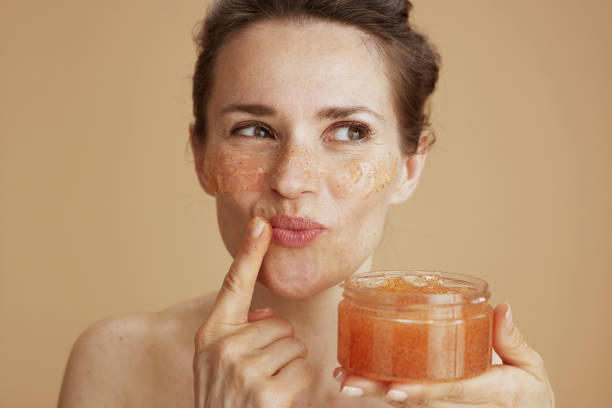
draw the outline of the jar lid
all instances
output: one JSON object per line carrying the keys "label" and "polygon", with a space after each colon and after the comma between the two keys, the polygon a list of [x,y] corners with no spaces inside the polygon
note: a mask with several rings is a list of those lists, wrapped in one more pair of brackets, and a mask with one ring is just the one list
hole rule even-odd
{"label": "jar lid", "polygon": [[429,307],[433,305],[454,305],[480,303],[487,301],[490,295],[487,282],[476,277],[462,274],[433,271],[373,271],[354,274],[340,285],[344,290],[344,296],[362,302],[380,305],[408,305],[412,306],[425,305]]}

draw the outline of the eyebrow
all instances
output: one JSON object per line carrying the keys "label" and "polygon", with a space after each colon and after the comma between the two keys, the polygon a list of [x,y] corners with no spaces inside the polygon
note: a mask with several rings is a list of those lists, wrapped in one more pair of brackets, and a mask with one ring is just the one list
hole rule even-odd
{"label": "eyebrow", "polygon": [[[358,113],[369,113],[384,123],[385,121],[382,115],[364,106],[331,106],[322,109],[317,112],[316,116],[321,119],[336,119],[350,116],[350,115]],[[274,116],[278,113],[275,109],[269,106],[260,104],[229,104],[219,111],[219,114],[223,114],[233,112],[243,112],[251,114],[255,116]]]}

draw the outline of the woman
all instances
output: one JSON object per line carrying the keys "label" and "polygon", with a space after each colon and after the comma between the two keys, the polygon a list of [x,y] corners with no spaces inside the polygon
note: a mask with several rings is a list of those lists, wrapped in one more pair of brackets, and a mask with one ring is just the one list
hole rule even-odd
{"label": "woman", "polygon": [[353,376],[336,367],[337,305],[341,297],[337,284],[354,273],[371,269],[372,255],[380,240],[388,206],[405,201],[414,191],[425,162],[425,152],[433,140],[427,133],[426,101],[434,90],[438,75],[438,56],[423,36],[411,30],[407,18],[412,5],[408,1],[318,0],[221,0],[210,11],[199,38],[200,52],[194,77],[194,123],[189,127],[196,171],[202,188],[216,200],[219,227],[226,247],[234,258],[220,290],[156,313],[109,319],[91,326],[76,342],[67,367],[59,407],[96,406],[173,407],[336,407],[421,406],[444,407],[478,406],[553,407],[553,397],[540,356],[526,345],[512,321],[509,305],[497,306],[494,317],[494,347],[504,362],[479,377],[443,385],[388,384]]}

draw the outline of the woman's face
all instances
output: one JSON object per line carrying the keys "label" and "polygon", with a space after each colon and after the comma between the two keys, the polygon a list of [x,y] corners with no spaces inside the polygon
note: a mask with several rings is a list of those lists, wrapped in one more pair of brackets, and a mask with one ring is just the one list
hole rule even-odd
{"label": "woman's face", "polygon": [[249,27],[224,44],[215,63],[211,96],[207,105],[207,145],[195,151],[196,167],[200,181],[205,190],[216,198],[219,229],[227,249],[234,256],[242,242],[248,221],[257,214],[268,219],[279,216],[304,217],[323,225],[323,233],[310,242],[298,244],[283,241],[280,226],[263,261],[258,280],[278,295],[296,298],[308,297],[347,278],[371,255],[380,240],[389,203],[404,201],[415,187],[423,162],[423,156],[405,157],[401,152],[397,118],[393,110],[390,87],[381,59],[362,33],[355,28],[324,22],[297,23],[263,22]]}

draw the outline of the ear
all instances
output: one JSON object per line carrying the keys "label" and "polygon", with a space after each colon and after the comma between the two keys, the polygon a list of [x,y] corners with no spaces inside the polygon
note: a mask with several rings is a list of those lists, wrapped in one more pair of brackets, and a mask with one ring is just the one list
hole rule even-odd
{"label": "ear", "polygon": [[403,154],[401,160],[402,161],[398,175],[398,183],[390,199],[390,204],[398,204],[406,201],[412,194],[416,188],[426,161],[426,154],[423,150],[422,146],[428,146],[429,138],[425,133],[420,139],[419,146],[415,154],[407,155]]}
{"label": "ear", "polygon": [[192,121],[189,125],[189,138],[190,144],[194,157],[194,166],[200,185],[206,193],[214,197],[216,193],[215,189],[211,186],[210,174],[205,170],[205,147],[195,139],[194,132],[194,124]]}

